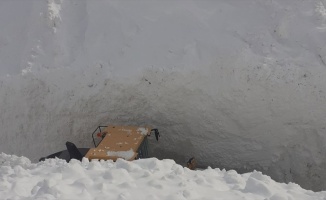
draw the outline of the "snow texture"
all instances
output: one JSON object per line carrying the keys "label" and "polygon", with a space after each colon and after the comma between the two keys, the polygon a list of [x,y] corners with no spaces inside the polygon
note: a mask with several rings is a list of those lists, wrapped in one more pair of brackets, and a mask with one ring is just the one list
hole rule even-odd
{"label": "snow texture", "polygon": [[147,128],[144,128],[142,127],[137,129],[137,133],[141,134],[142,135],[147,135],[149,131]]}
{"label": "snow texture", "polygon": [[66,141],[73,141],[80,147],[92,147],[91,134],[97,126],[110,124],[148,126],[159,129],[162,135],[159,144],[150,139],[150,154],[160,158],[170,158],[181,164],[185,162],[194,155],[201,167],[209,166],[236,170],[240,173],[255,169],[269,175],[277,181],[296,182],[305,188],[317,190],[326,189],[326,134],[326,109],[326,29],[325,0],[283,0],[203,1],[191,0],[162,1],[156,0],[118,1],[56,0],[41,1],[31,0],[27,1],[0,1],[0,114],[0,152],[26,156],[34,162],[41,157],[63,149]]}
{"label": "snow texture", "polygon": [[135,152],[131,149],[127,151],[107,151],[107,155],[110,156],[115,157],[119,157],[124,159],[127,160],[131,159],[133,156],[134,158]]}
{"label": "snow texture", "polygon": [[58,159],[51,159],[34,164],[27,159],[23,157],[12,156],[4,154],[0,154],[0,174],[1,178],[0,187],[0,195],[2,199],[85,199],[89,200],[96,199],[114,199],[123,200],[132,199],[171,200],[190,200],[201,199],[205,200],[226,199],[275,200],[324,200],[326,196],[326,192],[314,192],[302,189],[299,185],[293,183],[285,184],[275,182],[268,176],[256,171],[244,174],[239,174],[233,170],[228,171],[224,170],[208,168],[204,170],[196,171],[192,171],[177,164],[172,160],[159,160],[155,158],[137,160],[132,162],[119,159],[115,162],[111,161],[100,161],[90,162],[84,158],[81,162],[73,160],[66,164],[66,161]]}

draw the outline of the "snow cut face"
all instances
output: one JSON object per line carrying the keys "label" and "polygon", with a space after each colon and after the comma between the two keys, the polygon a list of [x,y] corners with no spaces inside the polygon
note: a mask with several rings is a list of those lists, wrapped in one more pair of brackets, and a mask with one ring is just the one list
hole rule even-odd
{"label": "snow cut face", "polygon": [[122,158],[126,160],[128,160],[134,157],[135,153],[131,148],[130,150],[126,151],[107,151],[107,155],[109,156]]}

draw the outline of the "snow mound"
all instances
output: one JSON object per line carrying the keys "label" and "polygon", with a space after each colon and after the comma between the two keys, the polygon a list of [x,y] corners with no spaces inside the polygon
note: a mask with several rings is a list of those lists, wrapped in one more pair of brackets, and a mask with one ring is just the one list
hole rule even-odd
{"label": "snow mound", "polygon": [[177,164],[172,160],[159,160],[155,158],[143,159],[130,162],[119,158],[115,163],[111,161],[100,161],[90,162],[85,158],[80,162],[74,159],[69,163],[59,159],[51,159],[34,164],[30,162],[28,158],[0,154],[1,163],[0,172],[1,179],[0,186],[0,197],[6,199],[122,199],[159,199],[163,200],[202,199],[247,199],[256,200],[254,199],[278,200],[293,199],[300,200],[325,199],[326,192],[313,192],[302,189],[299,185],[291,183],[287,184],[278,183],[274,181],[268,176],[256,171],[244,174],[237,174],[234,170],[228,171],[217,169],[208,168],[201,171],[192,171]]}

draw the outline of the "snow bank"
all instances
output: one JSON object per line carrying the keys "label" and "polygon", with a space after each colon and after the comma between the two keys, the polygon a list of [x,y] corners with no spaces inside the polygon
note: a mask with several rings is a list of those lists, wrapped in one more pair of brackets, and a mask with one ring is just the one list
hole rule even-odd
{"label": "snow bank", "polygon": [[264,175],[260,172],[255,171],[251,173],[239,174],[232,170],[228,171],[210,168],[200,171],[192,171],[177,164],[173,160],[143,159],[130,162],[120,159],[115,163],[111,161],[89,162],[86,158],[81,162],[73,160],[69,163],[59,159],[51,159],[35,164],[31,164],[26,158],[0,154],[0,197],[6,199],[120,199],[158,199],[162,200],[203,199],[249,199],[253,200],[257,199],[276,200],[292,199],[299,200],[323,200],[326,196],[326,192],[320,192],[316,193],[302,189],[301,187],[294,183],[286,184],[277,183],[268,176]]}
{"label": "snow bank", "polygon": [[134,157],[135,156],[135,152],[131,149],[127,151],[107,151],[107,155],[109,156],[116,157],[124,158],[122,159],[128,160]]}
{"label": "snow bank", "polygon": [[28,156],[34,161],[41,157],[63,149],[65,141],[72,141],[81,147],[91,147],[92,143],[90,135],[97,125],[120,124],[144,126],[149,125],[156,128],[164,135],[159,142],[150,144],[151,154],[161,158],[171,158],[183,164],[194,155],[200,165],[234,169],[241,172],[260,170],[279,181],[293,181],[307,188],[317,190],[326,189],[325,157],[326,153],[325,120],[326,87],[325,0],[224,1],[122,1],[52,0],[46,1],[30,0],[26,1],[0,1],[0,114],[0,152]]}

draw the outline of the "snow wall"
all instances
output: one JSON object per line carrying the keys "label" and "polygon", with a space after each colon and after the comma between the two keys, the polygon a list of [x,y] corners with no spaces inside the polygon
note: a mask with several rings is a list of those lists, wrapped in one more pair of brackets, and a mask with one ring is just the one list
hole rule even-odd
{"label": "snow wall", "polygon": [[159,158],[172,158],[182,165],[192,156],[196,157],[201,167],[207,166],[234,169],[241,173],[255,169],[270,175],[274,180],[299,183],[302,187],[317,190],[326,189],[326,127],[326,0],[314,0],[298,1],[294,0],[196,1],[168,1],[52,0],[46,1],[31,0],[27,1],[0,1],[0,113],[0,152],[26,156],[35,161],[40,157],[65,148],[65,140],[73,141],[79,146],[87,147],[92,145],[91,134],[98,125],[114,124],[149,125],[159,129],[162,135],[158,143],[151,138],[151,154]]}

